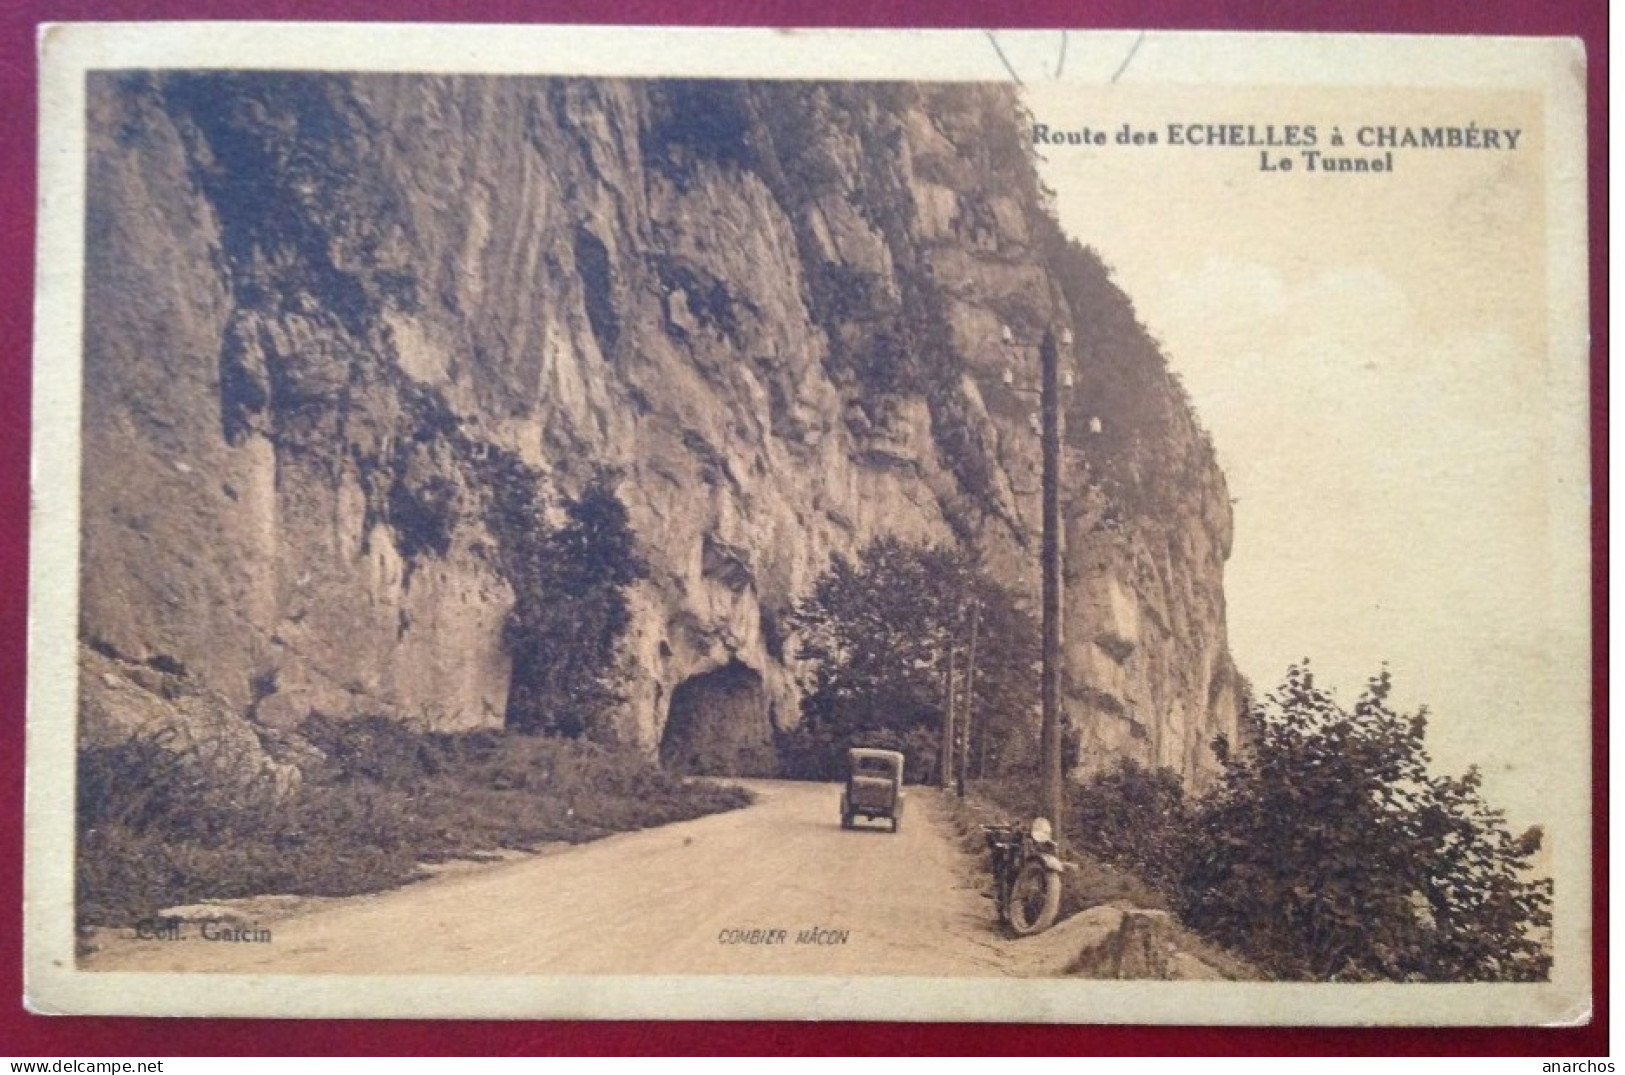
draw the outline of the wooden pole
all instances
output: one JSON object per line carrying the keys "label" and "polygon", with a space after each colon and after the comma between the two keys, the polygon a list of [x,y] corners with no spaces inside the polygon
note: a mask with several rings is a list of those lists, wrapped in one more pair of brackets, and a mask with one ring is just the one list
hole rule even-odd
{"label": "wooden pole", "polygon": [[970,636],[967,660],[964,712],[962,726],[958,731],[957,795],[964,799],[969,757],[969,750],[975,700],[974,690],[979,621],[980,603],[974,598],[971,604]]}
{"label": "wooden pole", "polygon": [[1058,347],[1053,332],[1046,330],[1040,348],[1042,375],[1042,642],[1041,807],[1052,826],[1057,845],[1061,841],[1064,797],[1060,716],[1061,543],[1059,501],[1059,481],[1061,426],[1059,399]]}
{"label": "wooden pole", "polygon": [[953,786],[953,748],[955,724],[955,682],[956,678],[955,661],[956,653],[952,631],[948,639],[948,660],[946,674],[946,698],[940,748],[940,774],[941,786],[945,791]]}

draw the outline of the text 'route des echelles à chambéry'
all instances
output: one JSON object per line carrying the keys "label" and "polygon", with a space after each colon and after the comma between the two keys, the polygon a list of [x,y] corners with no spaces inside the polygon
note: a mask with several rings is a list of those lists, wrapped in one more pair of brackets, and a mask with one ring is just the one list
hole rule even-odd
{"label": "text 'route des echelles \u00e0 chamb\u00e9ry'", "polygon": [[1372,124],[1348,128],[1310,124],[1191,123],[1178,121],[1155,128],[1123,124],[1113,129],[1089,126],[1072,128],[1033,123],[1033,144],[1048,147],[1101,147],[1108,146],[1249,149],[1258,151],[1258,170],[1267,172],[1362,173],[1393,172],[1395,150],[1420,150],[1517,151],[1523,134],[1521,129],[1478,125],[1475,121],[1464,125],[1414,126]]}

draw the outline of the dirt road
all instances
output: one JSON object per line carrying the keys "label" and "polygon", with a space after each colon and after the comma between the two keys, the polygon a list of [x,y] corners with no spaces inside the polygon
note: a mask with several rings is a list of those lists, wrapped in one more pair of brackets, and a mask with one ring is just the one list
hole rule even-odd
{"label": "dirt road", "polygon": [[258,973],[625,974],[696,973],[806,975],[992,975],[1020,973],[1009,945],[993,929],[991,902],[981,896],[972,860],[954,845],[937,791],[911,788],[901,833],[894,836],[882,825],[851,832],[839,828],[838,786],[748,780],[759,801],[746,809],[442,876],[387,893],[329,901],[278,919],[249,909],[244,921],[218,927],[188,921],[175,938],[137,940],[129,929],[100,940],[101,949],[84,960],[86,969]]}

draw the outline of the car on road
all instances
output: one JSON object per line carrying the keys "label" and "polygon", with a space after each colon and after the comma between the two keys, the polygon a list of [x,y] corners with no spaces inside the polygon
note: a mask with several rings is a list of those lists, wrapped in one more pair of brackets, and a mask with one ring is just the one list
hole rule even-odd
{"label": "car on road", "polygon": [[841,798],[841,820],[843,829],[853,829],[858,816],[871,821],[883,819],[889,820],[892,833],[898,832],[904,804],[903,781],[905,757],[898,751],[857,747],[848,750],[848,776]]}

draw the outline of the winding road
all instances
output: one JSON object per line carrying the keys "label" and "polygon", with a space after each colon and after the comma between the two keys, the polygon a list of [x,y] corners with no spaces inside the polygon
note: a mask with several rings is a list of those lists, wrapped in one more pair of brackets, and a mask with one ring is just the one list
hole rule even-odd
{"label": "winding road", "polygon": [[254,973],[521,974],[1003,975],[1024,973],[1018,953],[997,934],[976,862],[956,844],[939,791],[910,788],[901,833],[892,836],[883,824],[843,832],[838,815],[839,785],[741,780],[756,794],[756,803],[745,809],[478,867],[462,867],[388,893],[286,904],[253,900],[237,907],[242,919],[227,926],[186,922],[173,937],[139,940],[132,930],[104,931],[84,969]]}

